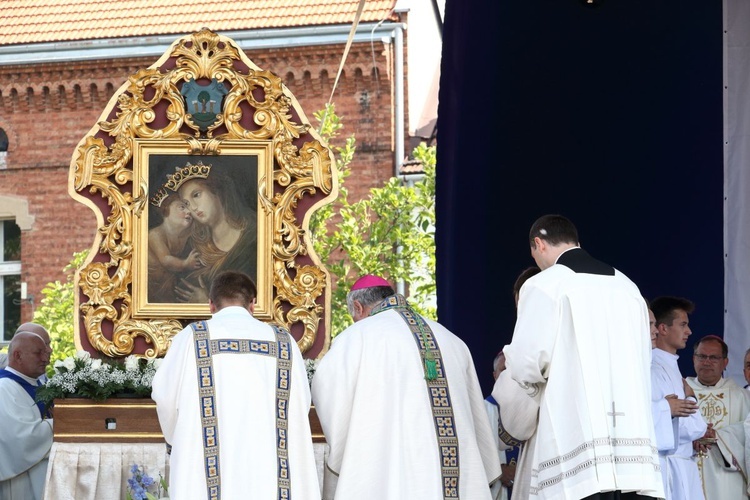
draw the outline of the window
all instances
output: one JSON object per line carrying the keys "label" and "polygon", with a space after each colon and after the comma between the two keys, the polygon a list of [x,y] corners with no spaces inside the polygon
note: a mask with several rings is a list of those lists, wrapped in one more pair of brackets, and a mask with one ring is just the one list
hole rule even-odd
{"label": "window", "polygon": [[8,137],[5,131],[0,127],[0,169],[6,168],[6,159],[9,143]]}
{"label": "window", "polygon": [[2,295],[2,301],[0,301],[0,317],[2,321],[0,325],[0,340],[10,340],[20,323],[21,315],[21,296],[20,292],[21,274],[21,230],[14,220],[0,220],[0,267],[0,291]]}

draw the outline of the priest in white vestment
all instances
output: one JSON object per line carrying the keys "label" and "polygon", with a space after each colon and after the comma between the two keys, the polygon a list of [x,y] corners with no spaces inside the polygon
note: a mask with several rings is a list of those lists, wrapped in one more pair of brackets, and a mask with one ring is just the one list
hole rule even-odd
{"label": "priest in white vestment", "polygon": [[[697,400],[691,388],[684,379],[679,371],[677,350],[684,348],[691,333],[688,316],[693,309],[693,303],[683,297],[657,297],[651,301],[650,307],[656,317],[657,337],[653,357],[651,370],[653,389],[652,400],[658,403],[665,398],[690,399]],[[671,448],[664,445],[670,435],[664,430],[659,441],[659,452],[662,468],[666,498],[677,500],[700,500],[704,498],[698,467],[693,458],[693,441],[703,437],[707,429],[707,425],[700,413],[696,412],[687,416],[675,417],[678,426],[674,429]]]}
{"label": "priest in white vestment", "polygon": [[257,289],[251,279],[242,273],[224,272],[216,277],[211,285],[209,306],[213,316],[208,321],[194,323],[177,334],[154,378],[152,397],[156,402],[158,416],[165,439],[172,447],[170,461],[169,488],[170,498],[196,500],[209,498],[242,499],[290,498],[300,500],[320,499],[321,494],[316,467],[308,416],[311,402],[305,364],[296,342],[284,329],[275,328],[252,317]]}
{"label": "priest in white vestment", "polygon": [[500,465],[471,354],[465,343],[438,323],[423,318],[413,311],[401,294],[395,294],[387,280],[368,274],[356,281],[347,297],[349,311],[356,322],[335,338],[331,348],[319,362],[312,383],[313,401],[330,449],[326,467],[339,478],[332,498],[339,500],[441,500],[453,498],[467,500],[490,500],[490,485],[500,477]]}
{"label": "priest in white vestment", "polygon": [[44,405],[35,401],[36,388],[39,383],[38,379],[44,372],[49,363],[51,351],[48,344],[49,338],[45,339],[37,333],[22,331],[15,334],[10,344],[8,354],[8,366],[0,371],[0,500],[39,500],[43,499],[49,452],[53,442],[52,419]]}
{"label": "priest in white vestment", "polygon": [[[542,272],[526,281],[521,289],[516,326],[511,344],[504,348],[507,370],[499,377],[492,394],[500,404],[501,420],[509,424],[529,422],[517,428],[521,440],[530,437],[524,446],[514,486],[514,497],[521,477],[529,477],[528,493],[531,498],[548,499],[600,498],[616,494],[618,498],[664,497],[651,413],[650,345],[646,304],[635,284],[614,268],[594,259],[578,246],[578,234],[573,224],[561,215],[546,215],[532,225],[529,237],[532,256]],[[505,392],[512,395],[510,405],[501,401]],[[525,402],[519,391],[526,392]]]}
{"label": "priest in white vestment", "polygon": [[694,346],[694,366],[697,376],[686,378],[697,399],[702,417],[711,428],[711,437],[716,440],[715,444],[702,445],[700,452],[695,458],[698,464],[706,500],[748,499],[745,463],[745,436],[744,423],[750,411],[750,394],[732,380],[722,376],[728,364],[728,346],[719,336],[709,335],[700,339]]}

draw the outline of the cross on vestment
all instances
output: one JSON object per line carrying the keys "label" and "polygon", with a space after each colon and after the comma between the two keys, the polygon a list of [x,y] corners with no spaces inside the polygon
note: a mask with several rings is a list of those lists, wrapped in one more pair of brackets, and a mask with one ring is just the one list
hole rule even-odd
{"label": "cross on vestment", "polygon": [[613,400],[612,405],[612,412],[608,412],[607,415],[612,416],[613,420],[613,427],[616,427],[616,417],[619,416],[623,416],[626,414],[623,412],[616,412],[615,407],[615,403]]}

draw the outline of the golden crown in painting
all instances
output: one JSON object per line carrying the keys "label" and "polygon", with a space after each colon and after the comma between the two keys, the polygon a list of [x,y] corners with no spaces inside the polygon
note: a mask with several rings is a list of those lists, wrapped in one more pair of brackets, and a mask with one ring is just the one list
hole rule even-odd
{"label": "golden crown in painting", "polygon": [[162,185],[150,199],[150,203],[155,206],[160,207],[165,199],[170,195]]}
{"label": "golden crown in painting", "polygon": [[165,187],[172,191],[176,192],[182,184],[190,180],[197,179],[207,179],[210,173],[212,166],[210,165],[205,165],[200,161],[194,165],[188,162],[185,167],[175,167],[175,172],[172,174],[167,176],[167,180]]}

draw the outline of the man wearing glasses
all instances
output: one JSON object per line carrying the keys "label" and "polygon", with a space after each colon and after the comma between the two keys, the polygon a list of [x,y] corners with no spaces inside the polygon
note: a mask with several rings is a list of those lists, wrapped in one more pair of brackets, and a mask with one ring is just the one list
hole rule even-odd
{"label": "man wearing glasses", "polygon": [[[685,349],[688,337],[692,334],[690,329],[688,315],[694,311],[694,304],[689,300],[679,297],[664,296],[655,299],[649,304],[655,318],[656,336],[655,347],[652,351],[652,401],[660,401],[664,398],[694,398],[693,390],[684,380],[679,370],[677,350]],[[699,411],[672,419],[674,426],[667,432],[657,430],[657,440],[660,444],[659,453],[666,498],[685,500],[704,500],[699,469],[693,458],[693,441],[701,438],[706,434],[707,426]],[[672,446],[668,449],[666,443],[670,439]]]}
{"label": "man wearing glasses", "polygon": [[697,397],[701,413],[709,428],[704,437],[694,442],[694,447],[702,481],[704,494],[707,500],[734,499],[747,498],[747,483],[743,474],[745,437],[744,422],[750,411],[750,393],[742,388],[731,379],[722,377],[728,363],[728,346],[719,336],[709,335],[700,339],[694,346],[693,362],[697,376],[686,379]]}

